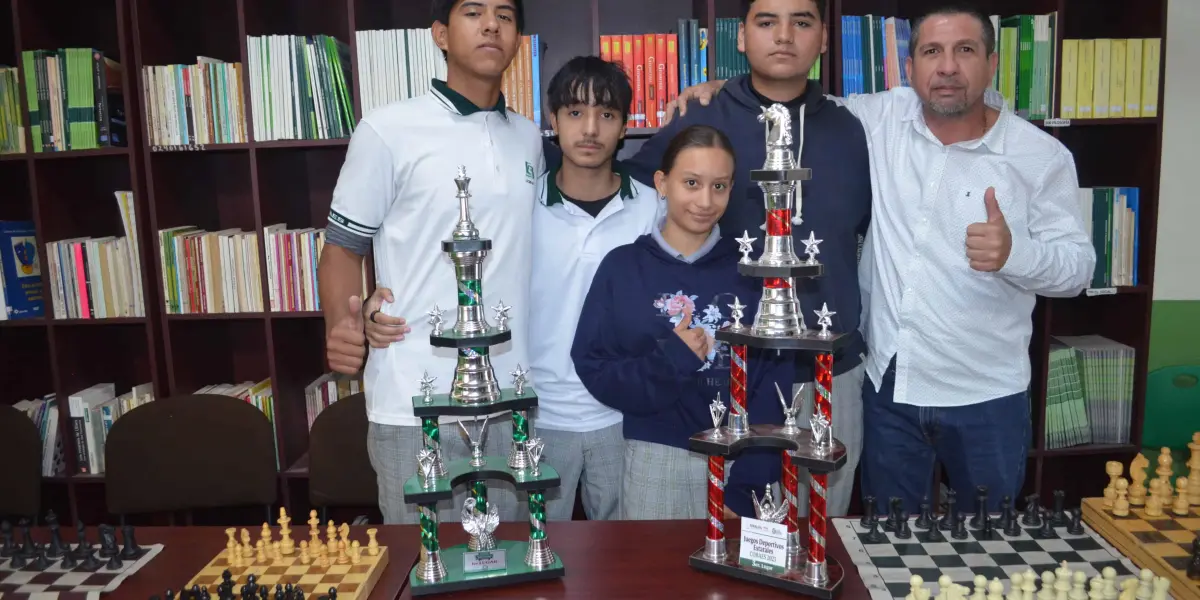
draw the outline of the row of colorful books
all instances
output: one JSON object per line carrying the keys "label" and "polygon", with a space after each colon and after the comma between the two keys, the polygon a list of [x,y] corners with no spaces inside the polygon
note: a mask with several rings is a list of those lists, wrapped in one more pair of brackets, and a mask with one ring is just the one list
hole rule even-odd
{"label": "row of colorful books", "polygon": [[1161,38],[1111,39],[1064,39],[1062,47],[1063,64],[1060,117],[1065,118],[1121,118],[1154,117],[1158,115],[1158,100],[1161,63]]}

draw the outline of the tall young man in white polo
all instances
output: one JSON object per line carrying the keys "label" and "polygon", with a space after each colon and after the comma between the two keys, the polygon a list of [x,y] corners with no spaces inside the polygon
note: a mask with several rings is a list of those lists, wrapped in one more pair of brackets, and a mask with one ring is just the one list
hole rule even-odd
{"label": "tall young man in white polo", "polygon": [[546,174],[538,183],[542,198],[533,215],[533,271],[530,296],[539,303],[530,316],[530,352],[532,380],[540,398],[534,421],[535,433],[545,441],[544,459],[560,473],[562,485],[546,495],[549,520],[570,520],[578,487],[582,487],[583,507],[590,520],[618,519],[625,447],[621,413],[601,404],[587,390],[576,373],[570,352],[582,306],[600,262],[612,248],[631,243],[652,229],[661,204],[655,190],[614,169],[613,160],[624,134],[633,91],[621,67],[593,55],[571,59],[550,81],[547,102],[563,157],[561,167]]}
{"label": "tall young man in white polo", "polygon": [[[530,216],[536,197],[536,175],[545,168],[540,136],[533,122],[506,110],[500,88],[503,74],[518,49],[523,15],[522,0],[433,0],[433,37],[448,59],[447,81],[435,81],[432,93],[385,106],[364,117],[354,133],[334,193],[318,276],[326,323],[328,363],[337,372],[356,373],[365,356],[364,317],[391,323],[403,340],[369,352],[364,377],[369,425],[368,450],[378,480],[380,508],[386,523],[413,523],[418,521],[416,506],[404,503],[403,480],[417,473],[416,455],[423,446],[422,422],[413,416],[411,398],[420,394],[419,383],[425,371],[438,379],[434,392],[447,392],[457,361],[453,350],[432,348],[426,340],[431,328],[425,315],[436,306],[451,311],[458,301],[452,264],[441,250],[441,241],[449,237],[458,218],[455,178],[460,165],[471,179],[471,217],[483,236],[494,240],[484,264],[482,302],[489,307],[501,301],[511,306],[512,342],[491,349],[493,366],[500,378],[527,361],[531,237]],[[395,297],[377,313],[362,314],[360,298],[362,258],[373,245],[377,286],[395,290]],[[489,501],[497,505],[502,520],[520,519],[516,494],[511,485],[489,485]],[[489,426],[485,454],[507,455],[511,441],[511,422],[498,418]],[[445,461],[470,456],[466,443],[447,425],[453,418],[441,417],[441,443]],[[463,499],[438,505],[441,518],[448,520],[459,516]]]}

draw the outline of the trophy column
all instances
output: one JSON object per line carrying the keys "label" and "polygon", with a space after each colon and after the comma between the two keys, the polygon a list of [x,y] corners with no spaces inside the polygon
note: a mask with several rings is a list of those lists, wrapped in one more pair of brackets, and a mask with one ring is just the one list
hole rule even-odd
{"label": "trophy column", "polygon": [[438,582],[445,578],[447,574],[446,569],[440,558],[440,548],[438,536],[438,517],[435,504],[420,504],[421,555],[416,570],[416,575],[425,582]]}
{"label": "trophy column", "polygon": [[[827,495],[828,474],[823,472],[813,472],[810,476],[808,562],[805,572],[805,579],[816,585],[824,584],[828,579],[825,554],[827,523],[826,503]],[[826,451],[825,444],[832,439],[832,417],[831,404],[833,355],[829,353],[820,353],[816,359],[816,386],[814,392],[814,430],[823,429],[829,434],[814,437],[815,450],[822,453]]]}
{"label": "trophy column", "polygon": [[434,476],[440,477],[444,477],[447,473],[444,462],[441,455],[440,444],[440,431],[437,417],[422,417],[422,428],[425,448],[429,450],[434,454],[433,471]]}
{"label": "trophy column", "polygon": [[708,479],[707,483],[708,497],[708,518],[707,533],[704,554],[707,559],[714,561],[724,561],[727,555],[724,528],[724,497],[725,461],[723,456],[710,456],[708,464]]}

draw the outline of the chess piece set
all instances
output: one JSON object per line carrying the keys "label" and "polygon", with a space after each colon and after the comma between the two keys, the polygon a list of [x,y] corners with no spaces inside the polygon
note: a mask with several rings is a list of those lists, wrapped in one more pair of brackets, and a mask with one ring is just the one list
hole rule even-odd
{"label": "chess piece set", "polygon": [[[291,583],[276,583],[272,594],[272,586],[260,584],[255,574],[248,575],[245,583],[235,592],[236,584],[230,571],[226,569],[222,574],[222,581],[216,585],[216,597],[220,600],[306,600],[307,596],[300,585]],[[206,586],[195,584],[191,588],[180,591],[178,595],[172,590],[167,590],[163,596],[151,596],[149,600],[211,600],[213,595]],[[327,593],[318,596],[316,600],[337,600],[338,595],[336,586],[328,588]]]}
{"label": "chess piece set", "polygon": [[[441,243],[453,264],[458,292],[457,320],[449,330],[443,329],[441,308],[430,311],[431,346],[457,349],[457,363],[449,393],[437,394],[434,389],[435,378],[425,372],[420,382],[420,394],[412,398],[414,415],[421,419],[425,442],[417,457],[419,472],[405,481],[405,502],[419,505],[421,517],[421,555],[409,578],[414,596],[563,577],[566,569],[550,547],[546,534],[545,490],[559,486],[558,472],[541,462],[543,443],[531,435],[527,411],[537,406],[538,399],[519,364],[512,374],[512,387],[500,388],[490,358],[489,347],[511,341],[509,307],[501,301],[492,308],[498,324],[490,325],[483,309],[482,277],[484,260],[493,242],[481,236],[470,215],[469,177],[461,166],[455,179],[460,216],[450,238]],[[497,539],[493,533],[499,523],[495,506],[487,500],[487,480],[507,480],[519,491],[527,492],[531,525],[527,541]],[[462,525],[470,536],[469,544],[442,549],[439,544],[437,502],[453,500],[455,487],[469,484],[469,494],[462,507]],[[471,449],[471,458],[446,462],[441,453],[439,416],[473,417],[471,425],[460,420],[457,427]],[[512,415],[512,440],[508,457],[486,457],[487,425],[492,415],[507,411]]]}
{"label": "chess piece set", "polygon": [[[1148,569],[1143,569],[1137,578],[1128,578],[1117,584],[1115,570],[1110,567],[1105,568],[1100,574],[1089,579],[1085,572],[1070,569],[1065,561],[1056,570],[1043,572],[1040,577],[1041,587],[1037,586],[1040,578],[1032,569],[1013,573],[1007,586],[998,578],[988,579],[982,575],[975,576],[973,591],[964,585],[954,583],[949,576],[943,575],[939,578],[936,600],[1167,600],[1171,582],[1163,577],[1157,577]],[[910,592],[904,600],[930,600],[932,593],[921,576],[913,575],[910,581]],[[1005,597],[1006,586],[1009,592]]]}
{"label": "chess piece set", "polygon": [[1187,463],[1189,475],[1176,477],[1172,486],[1173,459],[1169,448],[1163,447],[1157,459],[1156,476],[1147,483],[1149,460],[1140,453],[1131,463],[1129,469],[1129,480],[1122,476],[1124,467],[1119,461],[1109,461],[1106,465],[1106,472],[1110,480],[1103,493],[1104,508],[1110,509],[1115,517],[1129,517],[1131,507],[1143,507],[1146,517],[1161,517],[1166,510],[1177,516],[1189,516],[1192,506],[1200,506],[1200,433],[1195,433],[1189,447],[1192,455]]}
{"label": "chess piece set", "polygon": [[994,520],[987,510],[989,503],[987,486],[976,487],[976,511],[968,523],[967,515],[958,510],[956,490],[948,490],[939,518],[935,516],[928,498],[924,498],[920,505],[920,514],[910,526],[910,515],[902,507],[901,498],[891,498],[887,516],[882,518],[875,512],[876,498],[869,496],[864,499],[865,510],[859,524],[868,530],[863,539],[869,543],[885,542],[888,531],[901,540],[914,538],[913,526],[920,531],[915,538],[922,543],[937,543],[952,540],[964,540],[972,538],[981,542],[1019,536],[1025,531],[1034,539],[1058,539],[1055,527],[1065,527],[1068,535],[1082,535],[1084,531],[1082,520],[1082,510],[1078,508],[1068,511],[1064,509],[1065,493],[1061,490],[1054,491],[1054,509],[1041,508],[1037,494],[1026,498],[1026,508],[1023,515],[1019,514],[1009,496],[1004,496],[1000,502],[1000,516]]}
{"label": "chess piece set", "polygon": [[29,522],[23,519],[17,524],[22,540],[16,540],[12,525],[6,521],[0,524],[0,559],[7,559],[6,570],[32,570],[45,571],[53,568],[61,570],[105,573],[121,571],[127,562],[135,562],[149,552],[136,543],[133,526],[127,525],[122,527],[123,546],[118,543],[115,529],[109,525],[101,525],[97,527],[100,545],[98,549],[87,537],[86,527],[82,522],[77,525],[76,544],[73,548],[63,537],[57,517],[52,510],[46,517],[45,524],[50,533],[51,541],[43,545],[34,540]]}
{"label": "chess piece set", "polygon": [[[361,564],[364,549],[358,540],[349,540],[350,528],[345,523],[336,528],[333,521],[329,521],[326,529],[327,539],[322,541],[316,510],[310,511],[309,528],[309,540],[301,540],[298,545],[291,537],[290,520],[285,508],[281,508],[278,523],[280,527],[280,539],[273,540],[271,527],[264,521],[259,539],[252,545],[249,529],[241,528],[239,537],[237,528],[229,528],[224,531],[228,536],[226,551],[229,565],[236,568],[275,564],[298,552],[298,562],[303,565],[313,564],[322,568],[328,568],[334,564]],[[366,549],[370,556],[379,555],[379,546],[376,540],[377,529],[369,529],[367,532],[369,539]]]}
{"label": "chess piece set", "polygon": [[[796,278],[819,278],[825,269],[816,259],[819,241],[811,231],[806,243],[807,260],[799,258],[793,249],[792,224],[801,224],[801,181],[811,179],[811,170],[796,165],[803,145],[804,109],[799,112],[797,152],[792,152],[792,121],[787,107],[777,104],[764,108],[758,120],[766,126],[766,158],[762,169],[751,170],[751,178],[763,190],[766,214],[763,253],[751,260],[753,238],[746,231],[739,240],[743,257],[737,266],[740,274],[764,279],[762,294],[752,325],[742,324],[745,307],[737,297],[731,305],[733,323],[716,331],[715,338],[732,346],[730,401],[727,408],[719,396],[710,406],[713,428],[690,437],[689,449],[708,456],[708,521],[705,545],[689,557],[691,567],[821,598],[831,598],[840,587],[844,569],[825,554],[826,522],[824,512],[828,475],[846,464],[846,448],[833,438],[831,405],[833,353],[850,339],[831,330],[833,313],[826,304],[816,311],[818,331],[807,329],[795,290]],[[740,540],[726,540],[724,525],[725,458],[751,447],[779,448],[783,465],[782,501],[776,502],[769,489],[762,499],[754,496],[757,519],[777,526],[786,523],[784,556],[767,567],[748,559]],[[799,426],[799,392],[789,400],[777,385],[776,391],[786,418],[783,425],[750,425],[746,392],[747,347],[815,353],[814,409],[806,429]],[[799,466],[808,468],[810,507],[807,547],[802,543],[799,514]]]}

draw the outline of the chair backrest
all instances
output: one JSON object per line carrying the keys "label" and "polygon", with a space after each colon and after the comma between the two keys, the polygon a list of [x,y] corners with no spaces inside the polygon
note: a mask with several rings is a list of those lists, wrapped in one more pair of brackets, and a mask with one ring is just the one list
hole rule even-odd
{"label": "chair backrest", "polygon": [[379,500],[376,474],[371,464],[367,448],[368,423],[365,407],[365,394],[359,393],[341,399],[322,410],[313,423],[310,433],[309,458],[309,487],[310,503],[318,507],[340,506],[355,507],[376,506]]}
{"label": "chair backrest", "polygon": [[270,422],[259,409],[243,400],[227,396],[202,394],[179,396],[158,400],[138,407],[114,421],[106,439],[105,451],[107,503],[109,511],[116,515],[204,508],[275,504],[278,487],[274,434]]}
{"label": "chair backrest", "polygon": [[0,408],[0,446],[3,450],[0,454],[0,485],[5,490],[0,496],[0,515],[18,516],[34,518],[39,514],[40,505],[42,450],[41,436],[34,422],[24,412],[3,404]]}

